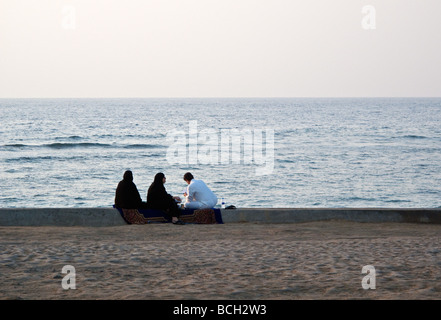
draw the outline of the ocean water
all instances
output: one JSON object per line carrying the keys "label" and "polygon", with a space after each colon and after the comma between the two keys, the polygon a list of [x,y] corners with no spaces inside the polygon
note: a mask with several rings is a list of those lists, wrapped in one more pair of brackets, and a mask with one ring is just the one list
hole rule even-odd
{"label": "ocean water", "polygon": [[[135,183],[144,201],[149,186],[157,172],[164,172],[167,177],[166,190],[173,195],[181,195],[186,186],[181,176],[189,170],[196,178],[204,180],[219,197],[238,207],[421,207],[430,208],[441,207],[441,98],[370,98],[188,99],[0,99],[0,207],[109,207],[113,205],[115,188],[127,169],[133,170]],[[221,135],[239,131],[239,149],[233,149],[233,142],[226,144]],[[248,139],[250,132],[254,140]]]}

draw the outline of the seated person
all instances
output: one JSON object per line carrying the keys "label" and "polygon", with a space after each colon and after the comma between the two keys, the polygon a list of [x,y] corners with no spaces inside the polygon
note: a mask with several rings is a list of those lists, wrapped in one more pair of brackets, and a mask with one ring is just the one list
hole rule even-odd
{"label": "seated person", "polygon": [[196,180],[190,172],[187,172],[184,176],[184,180],[188,183],[187,192],[183,194],[186,197],[185,208],[192,209],[206,209],[213,208],[217,203],[217,197],[207,186],[202,180]]}
{"label": "seated person", "polygon": [[142,201],[140,195],[136,186],[133,181],[133,176],[132,171],[128,170],[123,174],[123,179],[118,184],[115,194],[115,207],[127,209],[142,209],[146,208],[146,203]]}
{"label": "seated person", "polygon": [[150,186],[148,190],[147,197],[147,207],[153,209],[161,210],[171,217],[174,224],[184,224],[179,218],[180,214],[180,210],[176,202],[181,200],[177,197],[173,197],[165,191],[164,183],[166,182],[166,176],[162,173],[157,173],[154,178],[153,182]]}

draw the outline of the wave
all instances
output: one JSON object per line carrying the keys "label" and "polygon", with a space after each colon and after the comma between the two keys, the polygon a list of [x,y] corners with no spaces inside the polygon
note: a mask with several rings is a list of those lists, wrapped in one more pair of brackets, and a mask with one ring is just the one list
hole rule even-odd
{"label": "wave", "polygon": [[[89,137],[89,138],[94,139],[105,139],[109,138],[120,139],[132,138],[141,139],[155,139],[162,138],[166,137],[166,134],[162,133],[152,133],[150,134],[96,134]],[[73,137],[66,137],[68,138],[72,138],[76,136],[71,136]]]}
{"label": "wave", "polygon": [[144,144],[131,144],[133,145],[129,145],[123,146],[123,148],[130,149],[148,149],[157,148],[161,148],[166,147],[162,145]]}
{"label": "wave", "polygon": [[281,160],[276,160],[280,163],[293,163],[300,162],[295,160],[289,159],[279,159]]}
{"label": "wave", "polygon": [[357,197],[356,197],[352,197],[348,198],[348,200],[353,201],[378,201],[378,199],[374,198]]}
{"label": "wave", "polygon": [[43,160],[54,160],[54,157],[50,156],[37,156],[35,157],[26,156],[22,157],[14,158],[10,158],[3,160],[7,163],[11,163],[18,162],[18,163],[25,162],[33,162]]}
{"label": "wave", "polygon": [[16,148],[21,148],[26,147],[29,145],[21,144],[7,144],[2,146],[2,147],[6,147],[9,148],[7,147]]}
{"label": "wave", "polygon": [[56,149],[74,148],[81,147],[111,147],[111,144],[93,143],[82,142],[80,143],[54,143],[39,145],[42,147],[46,147]]}
{"label": "wave", "polygon": [[78,143],[70,142],[55,142],[57,143],[52,143],[36,145],[26,144],[6,144],[0,147],[6,148],[10,148],[14,149],[15,148],[19,149],[28,148],[45,148],[58,149],[81,148],[95,148],[93,147],[102,148],[113,148],[136,149],[149,149],[164,148],[164,145],[146,144],[130,144],[126,145],[118,144],[94,143],[86,142],[76,142]]}
{"label": "wave", "polygon": [[388,203],[409,203],[413,201],[408,200],[392,199],[389,200],[383,200],[383,202]]}
{"label": "wave", "polygon": [[84,139],[80,136],[76,135],[71,135],[73,136],[63,137],[56,137],[55,140],[77,140]]}
{"label": "wave", "polygon": [[417,135],[405,135],[397,138],[412,139],[429,139],[429,137]]}
{"label": "wave", "polygon": [[[86,156],[82,155],[56,156],[50,155],[52,156],[25,156],[13,158],[7,158],[0,160],[6,163],[36,163],[56,161],[58,162],[69,161],[75,161],[79,160],[83,161],[87,160],[92,161],[100,160],[100,161],[112,159],[115,159],[115,156],[111,154],[107,155],[104,155],[100,153],[94,153],[96,154],[91,153]],[[152,157],[161,156],[158,154],[151,154],[146,157]],[[125,155],[119,155],[118,158],[125,159]]]}

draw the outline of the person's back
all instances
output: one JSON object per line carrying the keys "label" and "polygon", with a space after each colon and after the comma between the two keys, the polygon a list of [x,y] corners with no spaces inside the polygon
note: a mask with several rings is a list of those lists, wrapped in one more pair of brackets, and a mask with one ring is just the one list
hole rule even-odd
{"label": "person's back", "polygon": [[142,201],[140,195],[136,186],[133,182],[133,177],[132,172],[129,170],[124,173],[123,181],[122,179],[118,184],[115,194],[115,206],[119,208],[130,209],[136,209],[144,207],[146,205]]}
{"label": "person's back", "polygon": [[211,191],[205,183],[204,181],[196,179],[193,179],[190,184],[189,187],[189,195],[193,195],[193,198],[198,201],[202,203],[210,204],[214,202],[217,202],[217,198],[215,194]]}
{"label": "person's back", "polygon": [[218,199],[216,195],[208,188],[204,181],[195,179],[191,173],[186,173],[184,176],[184,180],[188,183],[187,194],[186,192],[187,200],[185,206],[186,208],[195,209],[213,208],[216,204]]}

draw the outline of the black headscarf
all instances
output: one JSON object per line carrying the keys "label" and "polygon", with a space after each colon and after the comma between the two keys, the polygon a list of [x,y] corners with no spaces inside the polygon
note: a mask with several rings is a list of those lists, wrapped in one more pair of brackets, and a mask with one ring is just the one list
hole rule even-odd
{"label": "black headscarf", "polygon": [[123,180],[126,181],[130,182],[133,181],[133,176],[132,171],[128,170],[126,171],[125,171],[123,176]]}
{"label": "black headscarf", "polygon": [[148,193],[151,189],[160,190],[164,190],[165,192],[164,182],[163,184],[163,179],[165,176],[164,174],[160,172],[155,175],[154,180],[150,187]]}

